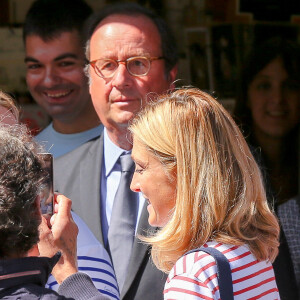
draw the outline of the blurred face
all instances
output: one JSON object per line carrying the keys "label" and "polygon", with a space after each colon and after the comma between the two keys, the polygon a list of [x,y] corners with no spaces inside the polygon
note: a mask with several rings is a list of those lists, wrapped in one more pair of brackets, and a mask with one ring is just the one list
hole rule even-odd
{"label": "blurred face", "polygon": [[17,122],[16,118],[14,116],[11,111],[7,108],[3,106],[0,105],[0,123],[2,123],[10,125],[15,125]]}
{"label": "blurred face", "polygon": [[135,192],[141,192],[148,203],[148,207],[147,207],[149,215],[148,221],[151,226],[163,227],[168,221],[170,217],[176,201],[176,180],[172,179],[168,176],[164,167],[157,158],[156,158],[148,151],[144,145],[137,140],[134,139],[132,153],[132,157],[135,163],[136,167],[130,188]]}
{"label": "blurred face", "polygon": [[284,67],[281,59],[277,58],[270,63],[255,76],[248,89],[248,104],[252,114],[255,137],[266,136],[276,138],[282,138],[299,123],[300,115],[300,83],[290,78]]}
{"label": "blurred face", "polygon": [[[172,81],[176,78],[176,67],[171,71],[169,78],[166,78],[164,60],[152,60],[150,71],[146,76],[136,77],[129,74],[124,64],[119,64],[117,71],[112,78],[102,78],[97,75],[91,66],[89,68],[91,82],[90,83],[90,92],[95,109],[103,124],[108,128],[127,128],[129,122],[140,109],[146,105],[146,96],[150,93],[161,93],[169,89]],[[156,27],[151,20],[144,16],[135,16],[113,15],[106,18],[100,23],[91,37],[90,46],[90,61],[101,59],[125,60],[131,57],[137,56],[156,57],[162,56],[160,36]]]}
{"label": "blurred face", "polygon": [[84,52],[80,40],[78,32],[75,30],[70,32],[63,32],[58,36],[48,41],[44,41],[38,35],[29,35],[26,39],[25,45],[26,55],[25,62],[27,67],[26,76],[27,84],[30,92],[37,103],[46,110],[46,111],[53,119],[68,120],[80,115],[87,105],[91,105],[87,81],[83,68],[84,66]]}

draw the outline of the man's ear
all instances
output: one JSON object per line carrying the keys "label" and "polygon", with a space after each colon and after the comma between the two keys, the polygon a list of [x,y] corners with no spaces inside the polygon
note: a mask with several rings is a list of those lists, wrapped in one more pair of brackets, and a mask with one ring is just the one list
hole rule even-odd
{"label": "man's ear", "polygon": [[171,70],[169,73],[170,87],[170,88],[172,91],[175,87],[175,82],[178,71],[178,64],[176,64]]}

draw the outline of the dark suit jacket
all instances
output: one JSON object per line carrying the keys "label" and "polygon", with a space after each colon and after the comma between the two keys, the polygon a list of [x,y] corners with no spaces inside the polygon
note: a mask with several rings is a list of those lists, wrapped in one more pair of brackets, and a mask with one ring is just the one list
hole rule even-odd
{"label": "dark suit jacket", "polygon": [[[72,208],[87,224],[99,241],[103,244],[100,216],[100,197],[101,167],[103,159],[103,135],[86,143],[74,150],[54,160],[54,190],[65,195],[73,201]],[[149,247],[142,243],[136,238],[134,242],[133,249],[127,273],[128,274],[121,292],[121,299],[128,300],[156,300],[163,299],[163,289],[166,278],[166,275],[157,269],[150,258]],[[145,203],[139,222],[137,233],[143,235],[152,228],[148,223],[148,214]]]}

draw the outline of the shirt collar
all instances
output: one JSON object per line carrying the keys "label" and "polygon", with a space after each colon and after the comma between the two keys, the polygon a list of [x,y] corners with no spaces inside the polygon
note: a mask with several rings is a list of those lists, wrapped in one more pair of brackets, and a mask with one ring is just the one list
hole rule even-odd
{"label": "shirt collar", "polygon": [[124,153],[131,153],[131,151],[127,151],[119,147],[112,142],[109,137],[107,133],[107,129],[105,127],[103,131],[104,133],[104,153],[105,173],[106,178],[110,173],[111,172],[120,156]]}

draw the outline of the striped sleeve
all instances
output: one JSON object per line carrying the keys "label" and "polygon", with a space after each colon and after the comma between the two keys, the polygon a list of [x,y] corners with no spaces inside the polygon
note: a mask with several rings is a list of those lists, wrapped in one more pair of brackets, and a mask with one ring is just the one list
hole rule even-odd
{"label": "striped sleeve", "polygon": [[[169,275],[167,281],[165,285],[164,294],[164,298],[169,300],[173,299],[188,300],[200,299],[211,300],[215,299],[216,290],[212,289],[208,286],[208,282],[211,280],[216,283],[216,266],[213,258],[207,254],[203,252],[195,252],[181,258],[176,264]],[[200,266],[199,263],[195,264],[195,263],[200,261],[205,257],[205,264]],[[203,272],[207,274],[208,271],[208,276],[206,277],[202,276]],[[197,265],[197,270],[193,267]]]}
{"label": "striped sleeve", "polygon": [[[214,247],[223,253],[229,261],[232,273],[234,300],[255,299],[267,299],[269,300],[280,299],[274,273],[273,268],[270,262],[262,261],[258,261],[249,250],[248,246],[238,246],[226,245],[214,242],[208,242],[205,246]],[[164,296],[164,300],[178,299],[182,300],[185,299],[189,300],[204,299],[210,299],[219,300],[220,298],[216,264],[214,258],[208,254],[200,251],[186,255],[180,258],[176,263],[169,275],[165,285]]]}
{"label": "striped sleeve", "polygon": [[[91,279],[96,287],[100,292],[114,300],[119,300],[119,293],[113,269],[109,259],[109,257],[107,261],[104,257],[100,258],[99,259],[98,255],[94,257],[90,256],[78,256],[78,269],[82,272],[88,274]],[[57,291],[59,286],[54,277],[50,274],[46,287],[51,289]]]}
{"label": "striped sleeve", "polygon": [[176,276],[165,286],[164,293],[164,299],[185,300],[199,299],[214,300],[213,296],[212,291],[208,288],[206,284],[201,282],[195,278],[193,279],[186,276]]}
{"label": "striped sleeve", "polygon": [[[100,242],[96,238],[87,226],[82,220],[79,216],[72,212],[73,218],[78,227],[79,231],[77,242],[77,246],[78,268],[81,272],[88,274],[91,279],[96,287],[99,291],[113,300],[119,300],[120,297],[118,287],[116,280],[115,275],[110,258],[107,252]],[[48,280],[46,287],[51,289],[57,291],[59,286],[53,276],[51,275]]]}

